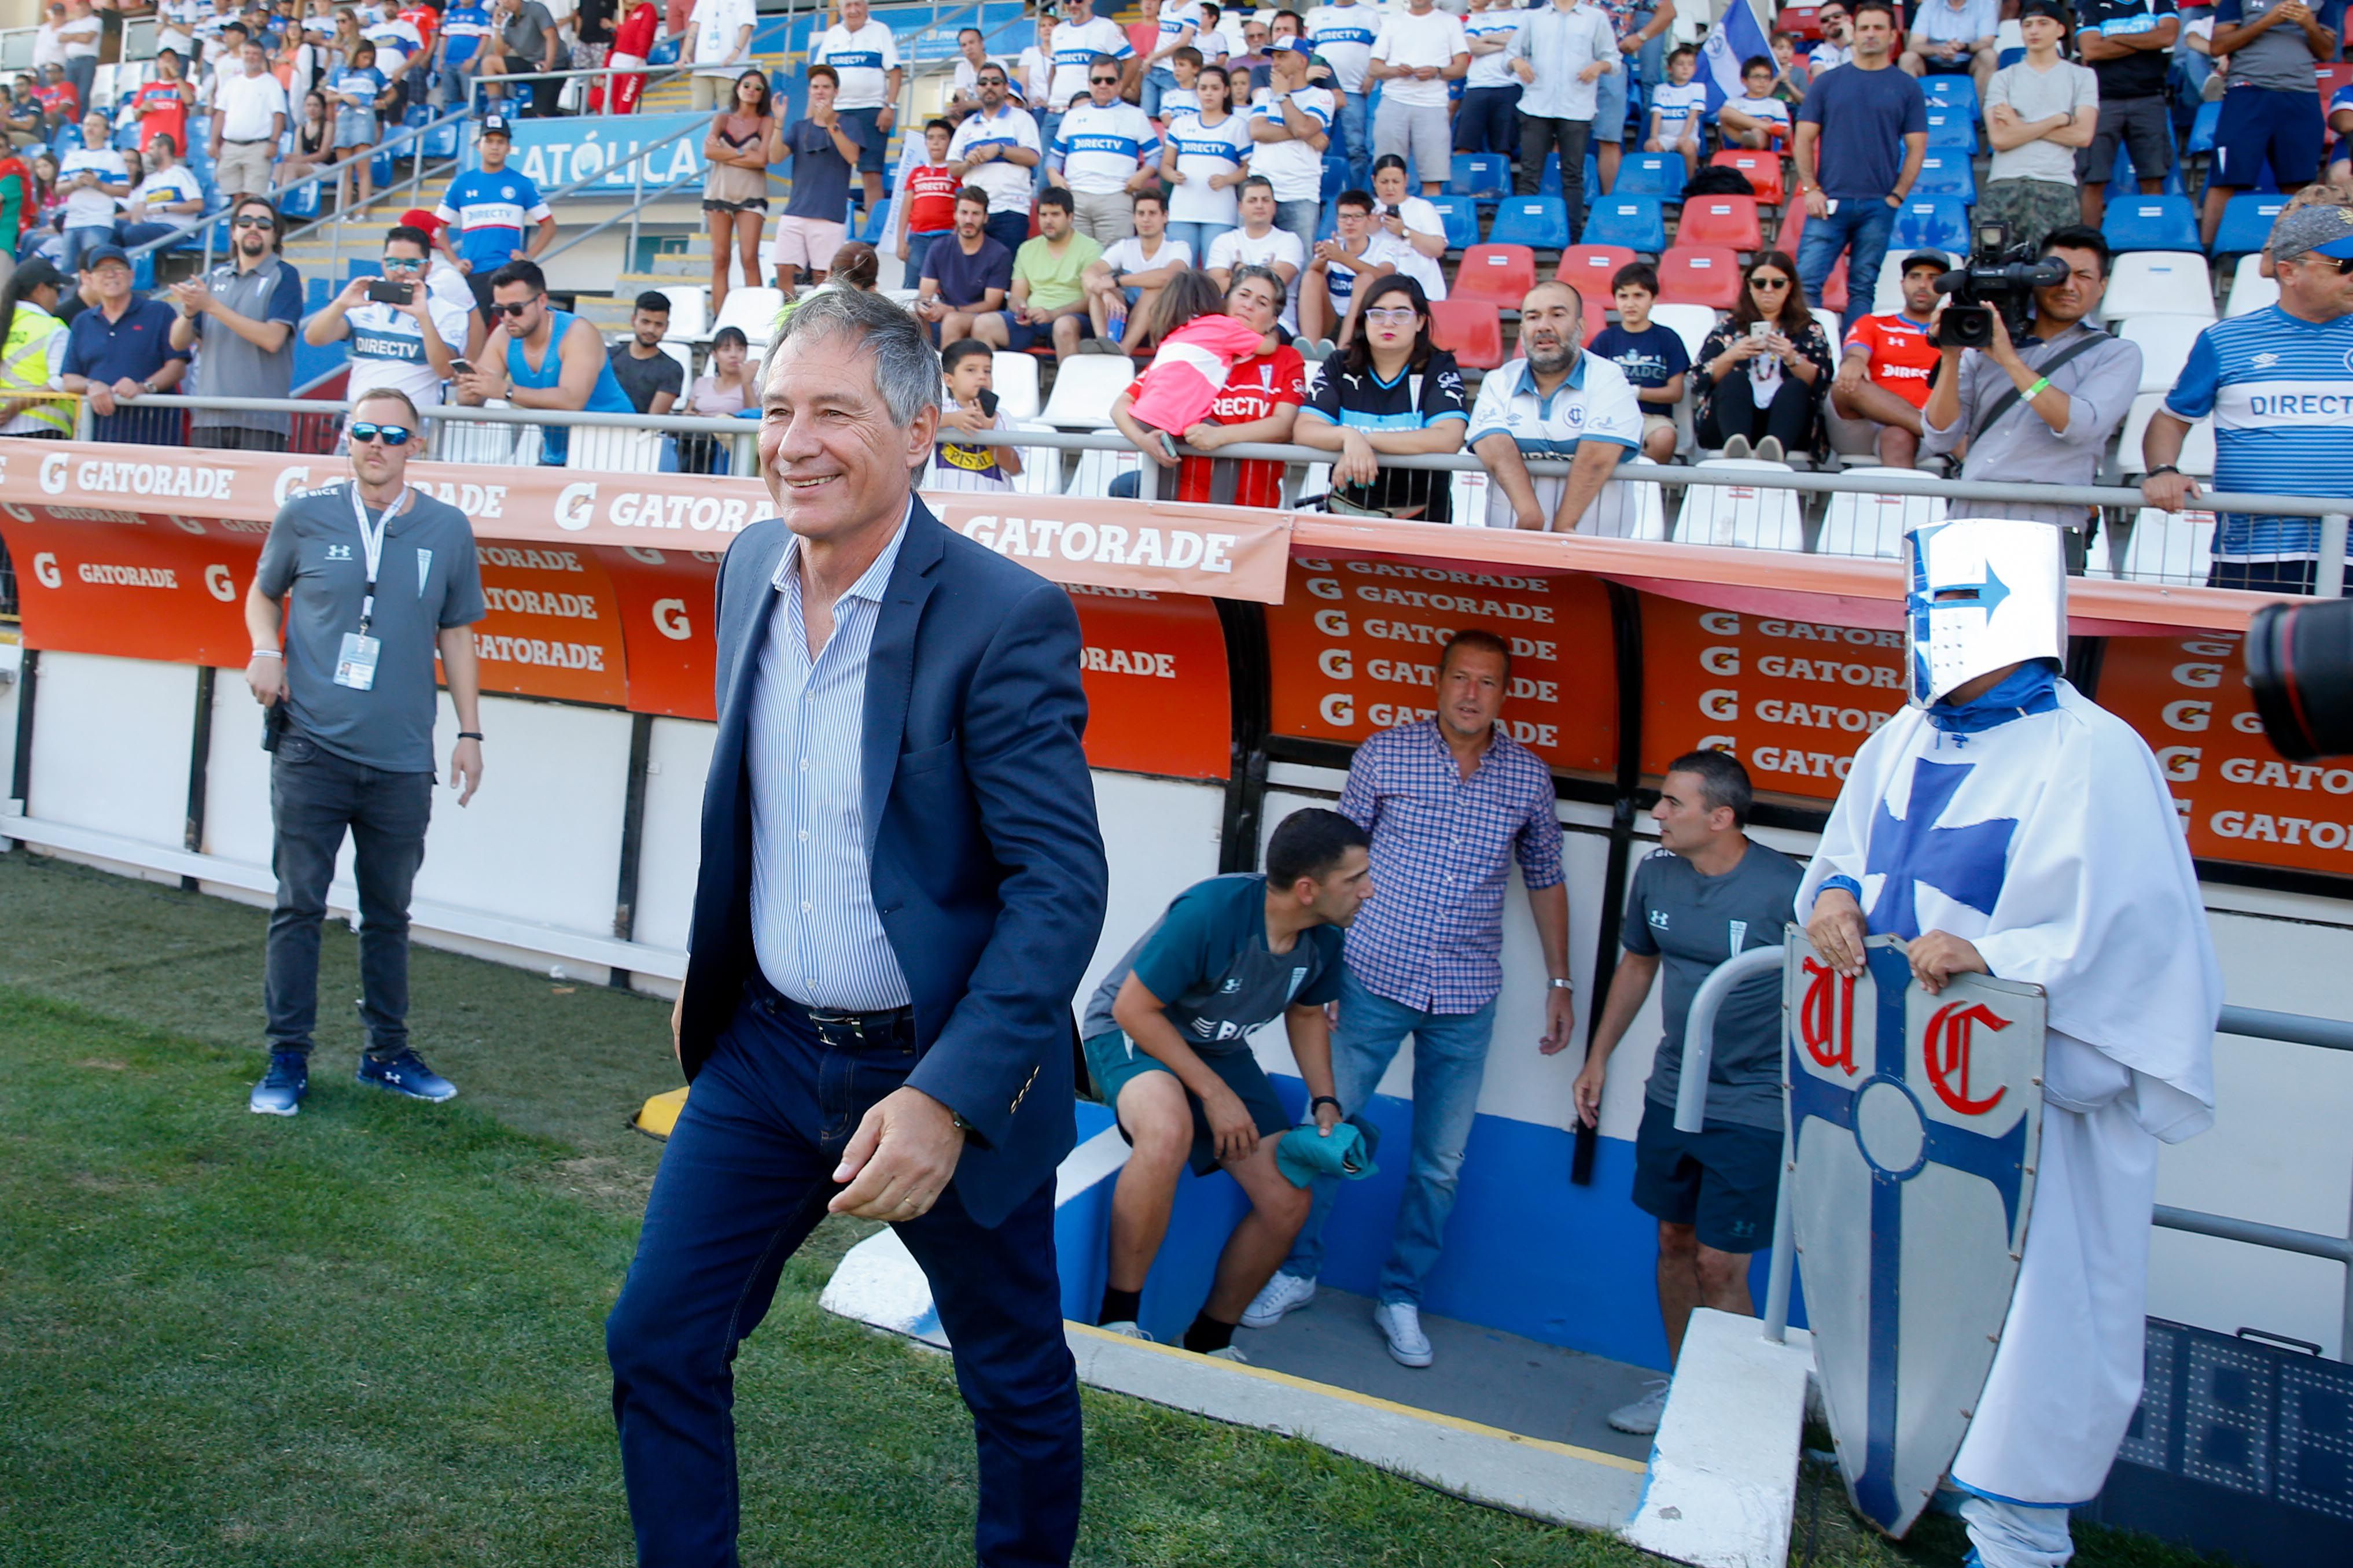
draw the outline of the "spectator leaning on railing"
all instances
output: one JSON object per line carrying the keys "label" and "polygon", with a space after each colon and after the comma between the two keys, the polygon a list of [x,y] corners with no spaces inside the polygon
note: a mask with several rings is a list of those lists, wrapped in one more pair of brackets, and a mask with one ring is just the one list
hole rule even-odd
{"label": "spectator leaning on railing", "polygon": [[[470,373],[456,378],[459,403],[477,406],[497,397],[521,409],[628,414],[635,408],[611,370],[601,337],[589,322],[547,303],[544,275],[534,262],[516,259],[497,269],[491,279],[499,322]],[[543,466],[563,467],[568,452],[569,426],[552,420],[541,426]]]}
{"label": "spectator leaning on railing", "polygon": [[1444,523],[1451,521],[1451,472],[1384,466],[1382,456],[1454,454],[1461,448],[1469,416],[1461,375],[1452,354],[1432,345],[1428,302],[1419,284],[1409,277],[1392,273],[1366,285],[1359,308],[1359,330],[1345,353],[1325,361],[1324,374],[1293,428],[1297,444],[1339,454],[1331,468],[1330,511]]}
{"label": "spectator leaning on railing", "polygon": [[[267,198],[250,195],[238,198],[231,207],[232,257],[206,276],[172,285],[169,292],[180,313],[170,329],[173,347],[198,350],[192,395],[208,397],[290,398],[292,391],[293,336],[303,311],[303,289],[297,269],[279,256],[283,236],[276,210]],[[192,442],[198,447],[270,451],[285,451],[291,416],[284,413],[203,408],[192,414]]]}
{"label": "spectator leaning on railing", "polygon": [[[1556,279],[1537,283],[1523,299],[1519,328],[1525,358],[1486,374],[1470,415],[1469,444],[1489,471],[1486,526],[1573,533],[1623,458],[1641,443],[1644,419],[1633,388],[1615,362],[1581,348],[1583,301],[1573,285]],[[1530,458],[1570,462],[1567,477],[1533,477],[1525,463]]]}
{"label": "spectator leaning on railing", "polygon": [[[2215,488],[2225,492],[2353,497],[2353,462],[2348,462],[2347,408],[2353,405],[2353,207],[2315,205],[2282,214],[2266,247],[2281,292],[2277,305],[2209,326],[2200,336],[2176,384],[2149,425],[2142,449],[2149,468],[2141,489],[2148,505],[2177,512],[2199,494],[2199,486],[2175,468],[2192,421],[2211,416],[2216,427]],[[2210,585],[2292,593],[2314,592],[2320,542],[2319,519],[2224,512],[2213,542]]]}
{"label": "spectator leaning on railing", "polygon": [[177,409],[133,410],[121,407],[142,396],[168,392],[179,384],[189,366],[190,352],[174,342],[175,310],[162,300],[134,296],[132,265],[119,247],[102,246],[86,257],[86,280],[97,302],[77,313],[72,321],[59,382],[62,391],[87,395],[94,419],[90,436],[95,440],[170,446],[182,446],[182,413]]}
{"label": "spectator leaning on railing", "polygon": [[[2056,285],[2034,290],[2032,328],[2026,342],[2014,344],[1999,311],[1994,316],[1994,342],[1983,352],[1944,345],[1934,388],[1923,412],[1926,456],[1942,456],[1968,446],[1960,479],[2080,486],[2094,484],[2107,442],[2127,415],[2141,381],[2142,354],[2138,346],[2092,327],[2107,279],[2111,254],[2100,231],[2079,226],[2055,231],[2044,239],[2041,254],[2066,261],[2069,276]],[[2088,510],[2081,506],[1974,501],[1968,503],[1976,516],[2025,518],[2062,527],[2070,572],[2082,573],[2087,546]],[[1947,312],[1947,303],[1931,322],[1932,332]]]}

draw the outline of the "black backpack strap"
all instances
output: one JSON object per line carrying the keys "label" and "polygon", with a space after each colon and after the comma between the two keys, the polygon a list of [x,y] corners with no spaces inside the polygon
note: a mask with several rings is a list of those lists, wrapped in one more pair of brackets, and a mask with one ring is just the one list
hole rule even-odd
{"label": "black backpack strap", "polygon": [[[2039,377],[2047,379],[2057,369],[2099,344],[2115,341],[2109,333],[2088,328],[2086,335],[2041,365],[2032,367]],[[1971,430],[1969,439],[1971,447],[2021,400],[2021,391],[2014,385],[1992,404]]]}

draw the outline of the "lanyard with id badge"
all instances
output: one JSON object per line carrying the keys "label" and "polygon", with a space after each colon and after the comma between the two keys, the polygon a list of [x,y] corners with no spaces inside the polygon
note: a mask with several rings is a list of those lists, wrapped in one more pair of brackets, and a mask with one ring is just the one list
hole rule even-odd
{"label": "lanyard with id badge", "polygon": [[364,550],[367,577],[358,631],[343,633],[333,677],[334,684],[360,691],[372,689],[376,674],[381,641],[371,635],[375,600],[385,539],[390,521],[406,503],[409,492],[406,486],[380,515],[375,530],[371,531],[356,483],[349,492]]}

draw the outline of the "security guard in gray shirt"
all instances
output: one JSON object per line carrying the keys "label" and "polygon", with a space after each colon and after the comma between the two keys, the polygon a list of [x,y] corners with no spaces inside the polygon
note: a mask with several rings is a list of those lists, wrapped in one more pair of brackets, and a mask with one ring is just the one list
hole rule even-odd
{"label": "security guard in gray shirt", "polygon": [[[1984,352],[1943,345],[1942,361],[1930,398],[1923,410],[1923,456],[1948,455],[1967,446],[1960,479],[2086,486],[2094,483],[2106,443],[2128,414],[2141,377],[2140,348],[2087,324],[2105,295],[2111,253],[2099,230],[2078,225],[2052,231],[2040,254],[2066,261],[2067,278],[2034,292],[2031,332],[2023,345],[2015,345],[1997,311],[1992,343]],[[2082,505],[1968,502],[1972,516],[2024,518],[2063,528],[2070,573],[2082,574],[2090,512]],[[1939,308],[1931,330],[1940,323],[1948,303]]]}

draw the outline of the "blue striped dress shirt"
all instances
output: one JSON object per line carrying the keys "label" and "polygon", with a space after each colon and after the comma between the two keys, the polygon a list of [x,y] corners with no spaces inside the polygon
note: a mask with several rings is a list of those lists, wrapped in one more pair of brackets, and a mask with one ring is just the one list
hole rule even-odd
{"label": "blue striped dress shirt", "polygon": [[873,904],[862,815],[862,731],[868,657],[887,584],[905,535],[904,521],[880,556],[835,604],[833,632],[814,660],[807,652],[798,568],[799,539],[791,539],[771,583],[782,601],[772,607],[768,634],[760,650],[746,742],[752,797],[753,861],[751,913],[755,952],[762,973],[777,992],[807,1005],[827,1010],[879,1011],[908,1005],[912,995]]}

